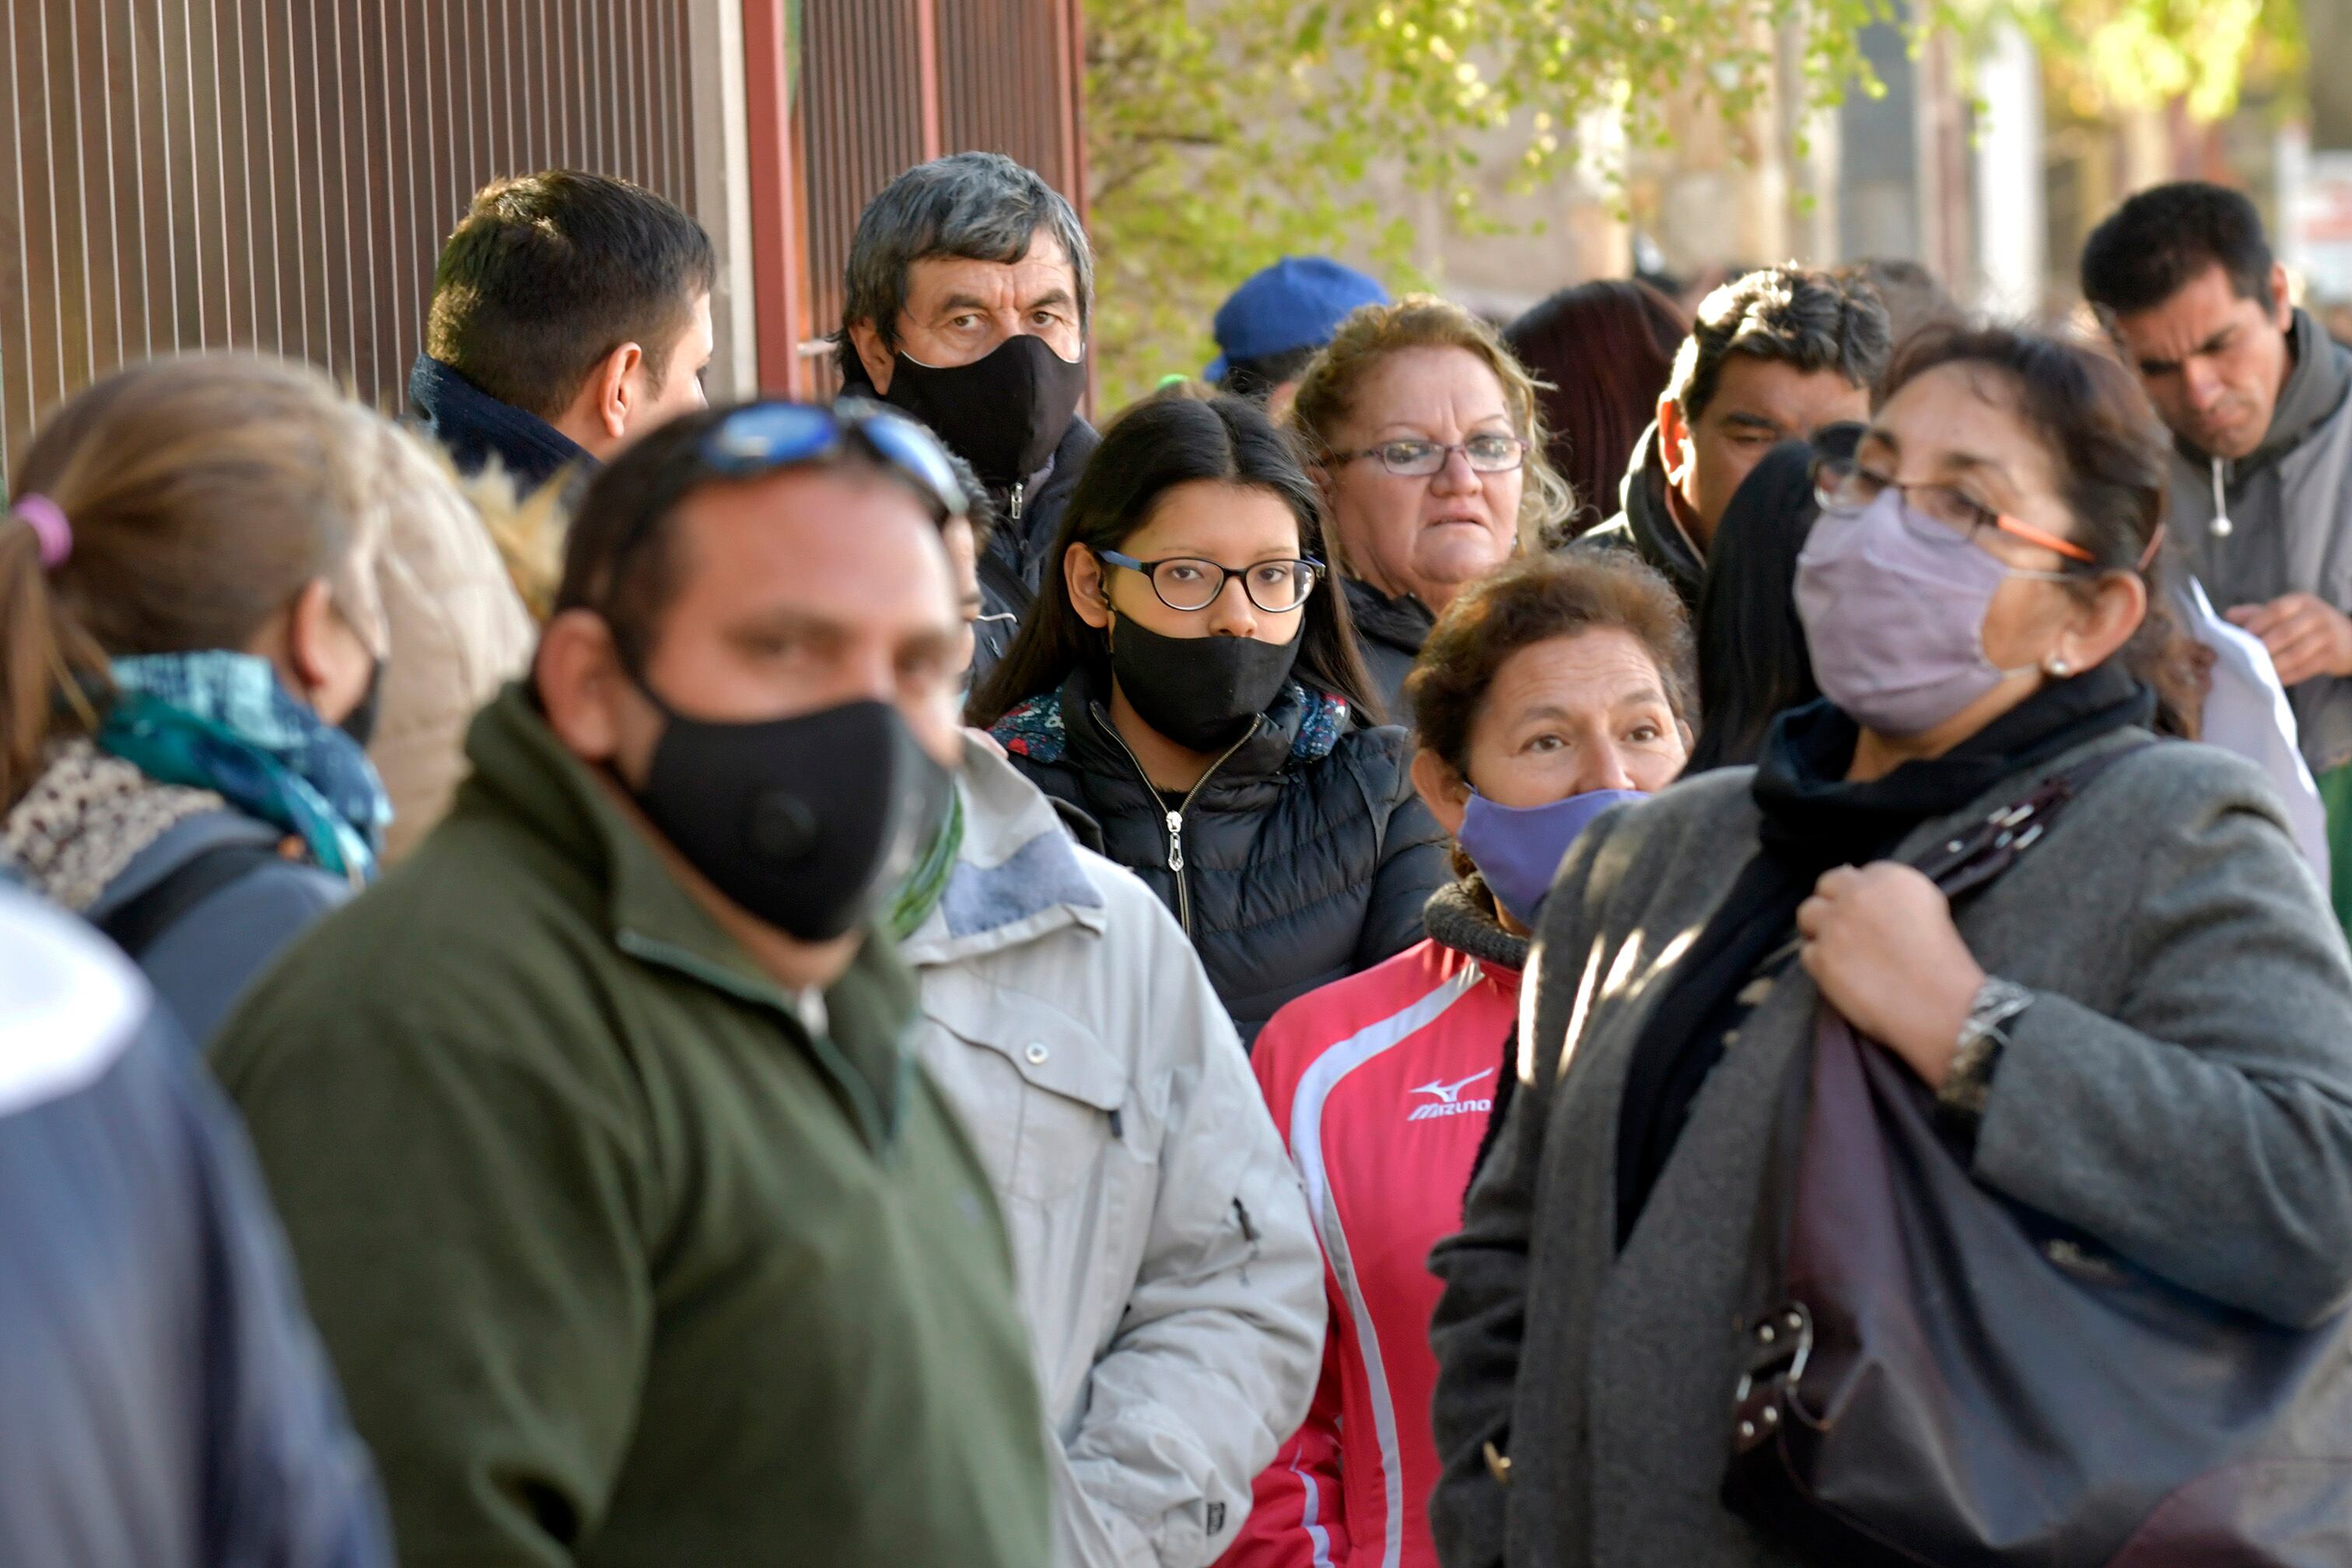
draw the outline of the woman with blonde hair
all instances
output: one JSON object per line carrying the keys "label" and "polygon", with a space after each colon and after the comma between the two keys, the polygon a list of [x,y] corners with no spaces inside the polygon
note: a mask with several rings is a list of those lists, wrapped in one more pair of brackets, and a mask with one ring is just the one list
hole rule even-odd
{"label": "woman with blonde hair", "polygon": [[0,533],[0,863],[45,896],[88,919],[135,957],[189,1036],[200,1041],[290,938],[373,876],[391,806],[362,747],[389,642],[374,574],[382,544],[382,510],[365,505],[364,450],[383,421],[345,399],[318,371],[257,357],[216,355],[150,362],[121,371],[81,393],[51,416],[15,474]]}
{"label": "woman with blonde hair", "polygon": [[1402,683],[1434,619],[1464,586],[1494,571],[1516,548],[1553,542],[1571,514],[1574,497],[1550,463],[1536,383],[1491,326],[1457,304],[1428,295],[1409,295],[1385,305],[1366,305],[1350,315],[1303,375],[1288,422],[1316,467],[1331,515],[1330,548],[1368,667],[1390,712],[1401,711]]}

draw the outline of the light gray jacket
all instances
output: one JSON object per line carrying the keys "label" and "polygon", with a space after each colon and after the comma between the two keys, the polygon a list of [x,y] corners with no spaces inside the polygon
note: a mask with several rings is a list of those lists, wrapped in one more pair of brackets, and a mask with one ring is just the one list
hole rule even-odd
{"label": "light gray jacket", "polygon": [[[2233,464],[2176,445],[2169,466],[2168,522],[2175,540],[2219,610],[2267,602],[2292,592],[2311,593],[2340,611],[2352,612],[2352,353],[2335,343],[2306,313],[2294,315],[2295,366],[2281,396],[2263,447]],[[2290,689],[2302,752],[2315,774],[2352,762],[2352,679],[2318,676]],[[2217,489],[2231,521],[2226,537],[2213,533]]]}
{"label": "light gray jacket", "polygon": [[970,743],[961,779],[966,835],[940,904],[900,949],[918,977],[926,1020],[920,1058],[965,1120],[1004,1213],[1059,1465],[1057,1531],[1060,1568],[1202,1568],[1230,1544],[1249,1512],[1253,1480],[1303,1419],[1319,1372],[1327,1312],[1321,1257],[1301,1189],[1229,1018],[1182,931],[1156,896],[1132,874],[1074,843],[1046,797],[992,751]]}
{"label": "light gray jacket", "polygon": [[[1746,768],[1707,774],[1596,823],[1563,866],[1528,972],[1537,999],[1521,1078],[1496,1152],[1471,1195],[1464,1234],[1440,1246],[1433,1264],[1447,1284],[1432,1335],[1442,1364],[1434,1423],[1445,1472],[1432,1510],[1447,1568],[1562,1564],[1737,1568],[1798,1562],[1721,1507],[1741,1285],[1778,1090],[1810,1043],[1818,991],[1793,967],[1741,1028],[1738,1042],[1711,1076],[1623,1253],[1615,1251],[1615,1138],[1629,1056],[1673,962],[1721,902],[1759,839]],[[1988,1185],[2087,1232],[2152,1270],[2216,1299],[2294,1323],[2319,1319],[2352,1294],[2352,961],[2266,782],[2251,764],[2210,748],[2176,742],[2145,748],[2101,776],[2015,867],[1958,911],[1959,931],[1983,968],[2036,992],[1998,1067],[1976,1145],[1974,1174]],[[2011,780],[1906,840],[1906,859],[2118,735]],[[1497,1485],[1479,1454],[1490,1438],[1512,1458],[1509,1485]]]}

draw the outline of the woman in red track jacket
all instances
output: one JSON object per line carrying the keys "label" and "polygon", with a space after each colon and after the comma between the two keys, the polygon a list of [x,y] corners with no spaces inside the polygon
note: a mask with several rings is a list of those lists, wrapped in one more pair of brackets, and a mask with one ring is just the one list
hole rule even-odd
{"label": "woman in red track jacket", "polygon": [[1220,1568],[1436,1568],[1424,1508],[1439,1470],[1428,1421],[1436,1368],[1426,1333],[1441,1287],[1425,1267],[1430,1247],[1454,1230],[1480,1142],[1516,1075],[1515,1021],[1529,931],[1568,843],[1601,811],[1666,785],[1688,754],[1689,635],[1679,603],[1663,578],[1626,553],[1578,552],[1526,559],[1460,595],[1431,631],[1406,689],[1416,726],[1415,786],[1456,842],[1457,881],[1432,897],[1425,915],[1428,939],[1369,971],[1318,989],[1278,1010],[1256,1040],[1252,1063],[1304,1183],[1324,1253],[1331,1317],[1319,1386],[1305,1424],[1255,1482],[1253,1514]]}

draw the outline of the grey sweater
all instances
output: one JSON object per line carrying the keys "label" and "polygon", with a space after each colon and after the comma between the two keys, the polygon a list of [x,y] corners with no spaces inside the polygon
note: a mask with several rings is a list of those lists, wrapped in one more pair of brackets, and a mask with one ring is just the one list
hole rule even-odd
{"label": "grey sweater", "polygon": [[[2333,342],[2306,313],[2296,311],[2294,331],[2296,360],[2261,448],[2236,463],[2221,462],[2177,442],[2169,467],[2169,527],[2174,539],[2219,609],[2264,604],[2291,592],[2310,592],[2339,610],[2352,611],[2352,353]],[[2303,753],[2315,773],[2352,763],[2352,679],[2316,675],[2289,690]],[[2211,533],[2218,479],[2233,525],[2226,538]]]}
{"label": "grey sweater", "polygon": [[[1757,847],[1759,817],[1745,767],[1705,775],[1594,826],[1563,866],[1529,969],[1537,997],[1530,1056],[1494,1158],[1472,1192],[1463,1234],[1439,1246],[1432,1264],[1446,1283],[1432,1335],[1442,1365],[1433,1416],[1444,1472],[1431,1515],[1447,1568],[1500,1563],[1722,1568],[1799,1562],[1721,1507],[1717,1493],[1728,1447],[1737,1310],[1778,1088],[1808,1045],[1819,993],[1799,969],[1774,987],[1708,1081],[1623,1253],[1614,1249],[1615,1137],[1629,1055],[1666,975]],[[1995,1076],[1974,1155],[1979,1181],[2095,1236],[2148,1268],[2211,1297],[2292,1323],[2321,1318],[2352,1293],[2352,962],[2265,780],[2247,763],[2206,747],[2167,742],[2116,763],[2013,869],[1959,911],[1959,930],[1984,969],[2034,990]],[[2125,731],[2002,784],[1906,840],[1905,859],[2095,749],[2135,736]],[[1512,1458],[1511,1484],[1497,1485],[1480,1456],[1487,1439]]]}

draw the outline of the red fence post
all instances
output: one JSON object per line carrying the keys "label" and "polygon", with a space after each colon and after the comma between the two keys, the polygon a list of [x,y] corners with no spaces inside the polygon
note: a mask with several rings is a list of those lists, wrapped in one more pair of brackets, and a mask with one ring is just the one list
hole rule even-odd
{"label": "red fence post", "polygon": [[797,350],[809,319],[797,122],[790,72],[786,0],[742,0],[746,102],[758,373],[763,393],[803,397],[814,392],[813,380]]}

